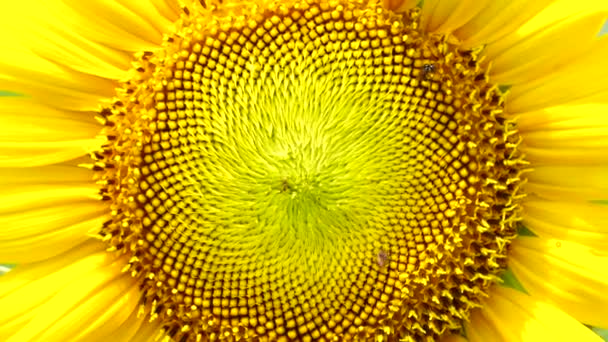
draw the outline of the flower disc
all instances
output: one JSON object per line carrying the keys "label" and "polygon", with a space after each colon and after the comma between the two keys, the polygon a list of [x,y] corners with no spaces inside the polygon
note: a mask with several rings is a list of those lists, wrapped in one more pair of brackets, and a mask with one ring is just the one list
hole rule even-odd
{"label": "flower disc", "polygon": [[475,51],[461,51],[445,37],[425,35],[418,30],[418,9],[399,16],[375,2],[320,1],[287,1],[217,7],[189,6],[160,51],[140,53],[130,76],[112,104],[102,109],[100,118],[109,143],[95,155],[103,197],[111,203],[113,219],[106,223],[101,234],[113,249],[131,256],[125,269],[141,282],[142,308],[151,318],[161,320],[164,330],[177,341],[236,339],[271,341],[352,340],[427,341],[460,327],[505,266],[507,247],[515,236],[522,165],[515,124],[503,117],[503,95],[488,82],[487,72],[479,66]]}

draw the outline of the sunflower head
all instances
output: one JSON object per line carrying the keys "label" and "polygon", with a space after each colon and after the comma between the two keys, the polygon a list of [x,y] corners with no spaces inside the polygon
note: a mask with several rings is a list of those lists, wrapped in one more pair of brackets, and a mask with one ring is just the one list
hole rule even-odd
{"label": "sunflower head", "polygon": [[419,29],[419,8],[397,13],[377,2],[308,0],[213,6],[195,5],[184,7],[174,33],[167,35],[161,50],[140,52],[128,78],[112,103],[99,112],[107,142],[94,156],[98,180],[113,215],[100,234],[112,249],[130,258],[124,269],[137,279],[142,290],[141,308],[153,320],[158,319],[174,340],[191,341],[236,338],[267,340],[382,340],[431,341],[448,332],[458,330],[505,267],[509,243],[515,238],[525,163],[518,148],[520,141],[515,122],[504,115],[504,95],[489,79],[476,50],[463,50],[451,36],[428,34]]}

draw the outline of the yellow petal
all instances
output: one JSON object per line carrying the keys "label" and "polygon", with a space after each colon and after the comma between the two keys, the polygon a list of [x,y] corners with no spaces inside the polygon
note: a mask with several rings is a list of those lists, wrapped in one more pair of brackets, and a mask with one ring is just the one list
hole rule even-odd
{"label": "yellow petal", "polygon": [[548,107],[556,106],[567,103],[574,102],[600,94],[604,96],[599,102],[604,103],[608,101],[608,85],[605,81],[608,77],[608,68],[606,68],[606,60],[608,60],[608,36],[603,36],[593,42],[587,53],[556,70],[532,81],[515,85],[511,88],[506,107],[507,111],[511,113],[525,113]]}
{"label": "yellow petal", "polygon": [[99,102],[112,96],[119,80],[124,78],[132,60],[131,52],[158,48],[162,40],[162,34],[168,31],[173,19],[178,18],[173,10],[176,4],[158,0],[153,3],[148,1],[113,1],[103,0],[85,1],[40,1],[31,0],[7,3],[0,15],[0,28],[5,34],[0,39],[0,47],[4,53],[0,56],[0,89],[6,89],[31,96],[37,101],[56,107],[77,110],[96,110]]}
{"label": "yellow petal", "polygon": [[407,10],[416,6],[417,2],[416,0],[383,0],[383,3],[384,7],[397,13],[403,12]]}
{"label": "yellow petal", "polygon": [[[175,0],[171,1],[153,0],[143,1],[121,0],[114,0],[115,4],[107,0],[98,0],[97,2],[106,7],[122,6],[131,12],[130,16],[136,16],[142,19],[146,23],[153,26],[155,30],[162,34],[167,33],[174,21],[178,19],[181,12],[179,9],[179,1]],[[81,4],[83,3],[76,0],[68,0],[68,2]],[[108,19],[116,18],[113,12]],[[96,2],[88,2],[87,5],[90,6]],[[175,11],[176,7],[178,10],[177,14]],[[123,23],[127,28],[132,26],[128,26]]]}
{"label": "yellow petal", "polygon": [[[127,274],[121,274],[118,267],[109,267],[85,274],[77,281],[69,285],[50,300],[37,309],[36,316],[18,333],[7,341],[23,341],[25,336],[37,336],[34,340],[55,341],[65,341],[66,336],[70,336],[76,341],[89,341],[94,338],[110,335],[128,319],[131,313],[136,311],[141,293],[134,279]],[[34,335],[31,329],[41,329],[41,334]],[[55,314],[55,319],[50,317]],[[27,333],[22,333],[27,329]]]}
{"label": "yellow petal", "polygon": [[[5,341],[7,337],[13,334],[30,322],[39,313],[38,308],[45,305],[60,293],[65,293],[68,287],[86,276],[87,272],[104,272],[114,259],[111,254],[105,252],[106,245],[96,240],[90,240],[64,253],[37,263],[18,265],[15,271],[0,277],[0,306],[10,305],[11,310],[0,310],[0,340]],[[127,285],[128,289],[119,296],[106,303],[97,302],[83,308],[93,310],[101,307],[103,311],[97,315],[81,315],[90,318],[85,327],[72,333],[73,341],[106,341],[127,342],[136,341],[147,342],[152,341],[159,333],[160,327],[158,321],[150,324],[146,315],[138,315],[136,308],[140,293],[129,276],[121,276],[120,280],[111,282],[112,289],[98,293],[99,296],[109,296],[118,289]],[[60,326],[69,322],[59,320]],[[64,336],[56,341],[66,341]]]}
{"label": "yellow petal", "polygon": [[79,157],[99,148],[104,140],[97,136],[101,126],[95,122],[91,114],[79,112],[70,112],[54,109],[35,102],[29,98],[18,96],[20,97],[6,97],[0,98],[0,125],[4,128],[0,133],[0,167],[21,167],[34,166],[57,163]]}
{"label": "yellow petal", "polygon": [[[162,34],[168,32],[171,25],[179,16],[177,1],[167,1],[157,0],[153,1],[97,0],[89,1],[68,0],[63,1],[69,10],[64,17],[72,27],[82,27],[86,29],[77,31],[88,39],[108,46],[127,51],[139,51],[157,48],[162,42]],[[52,7],[65,11],[61,6],[61,2],[54,1]],[[90,17],[98,18],[92,23]]]}
{"label": "yellow petal", "polygon": [[528,174],[528,182],[525,187],[527,193],[533,194],[545,199],[569,201],[585,201],[603,200],[608,198],[608,166],[602,166],[539,166],[535,167],[533,171]]}
{"label": "yellow petal", "polygon": [[0,89],[7,89],[31,97],[34,101],[43,103],[52,107],[73,110],[97,110],[101,101],[113,96],[117,85],[114,81],[77,72],[73,70],[61,67],[54,63],[50,62],[28,50],[13,44],[0,40],[0,47],[3,52],[0,56]]}
{"label": "yellow petal", "polygon": [[545,302],[512,289],[499,286],[495,286],[483,308],[473,311],[470,322],[465,324],[466,332],[470,342],[504,341],[508,342],[557,341],[570,342],[574,341],[581,342],[602,342],[601,338],[576,320],[554,306]]}
{"label": "yellow petal", "polygon": [[550,201],[541,199],[535,196],[529,196],[524,203],[523,224],[531,230],[537,235],[544,238],[562,239],[584,244],[599,250],[608,250],[608,207],[584,202]]}
{"label": "yellow petal", "polygon": [[511,253],[509,257],[510,267],[529,294],[539,299],[555,305],[578,320],[586,324],[598,327],[608,327],[608,254],[601,255],[587,246],[564,240],[547,239],[540,237],[521,237],[516,240],[512,247]]}
{"label": "yellow petal", "polygon": [[160,329],[157,321],[153,322],[149,322],[145,321],[140,326],[138,330],[130,340],[124,340],[131,342],[147,342],[151,341],[174,342]]}
{"label": "yellow petal", "polygon": [[546,7],[555,0],[541,0],[537,1],[519,0],[492,0],[479,13],[460,28],[455,31],[453,34],[461,40],[464,48],[472,48],[481,46],[498,40],[519,28],[523,24]]}
{"label": "yellow petal", "polygon": [[451,334],[446,336],[445,336],[440,339],[440,342],[467,342],[467,340],[463,337],[459,335]]}
{"label": "yellow petal", "polygon": [[553,107],[519,115],[518,122],[519,130],[523,140],[522,150],[526,155],[526,159],[536,165],[548,164],[559,165],[595,165],[608,163],[608,109],[608,103],[587,103],[585,104],[572,104]]}
{"label": "yellow petal", "polygon": [[91,161],[89,157],[81,157],[83,158],[68,161],[54,165],[50,165],[33,168],[24,168],[20,167],[12,168],[0,168],[0,195],[10,194],[20,190],[19,188],[35,186],[70,186],[87,184],[93,186],[93,171],[83,167],[77,166]]}
{"label": "yellow petal", "polygon": [[460,1],[442,0],[429,0],[424,2],[422,10],[421,25],[422,29],[428,32],[439,33],[451,33],[464,25],[486,7],[491,0],[464,0]]}
{"label": "yellow petal", "polygon": [[[90,340],[91,336],[108,335],[123,324],[126,319],[137,309],[140,294],[133,278],[120,271],[126,260],[117,260],[116,256],[99,249],[105,246],[100,242],[96,241],[89,244],[95,244],[95,247],[87,246],[88,254],[78,256],[70,253],[59,258],[72,257],[72,263],[59,270],[47,266],[45,262],[35,265],[23,267],[26,275],[33,268],[48,274],[31,280],[23,286],[9,293],[0,290],[0,305],[5,308],[17,308],[17,310],[4,310],[0,315],[0,321],[8,323],[0,325],[0,335],[4,341],[18,342],[33,341],[65,341],[67,336],[74,337],[79,336],[83,340]],[[6,277],[24,277],[19,266]],[[54,281],[58,274],[62,274],[64,279]],[[15,321],[20,321],[18,325],[10,324]],[[0,283],[6,281],[0,278]],[[106,327],[101,331],[99,327]]]}
{"label": "yellow petal", "polygon": [[[72,0],[61,1],[57,0],[43,1],[27,0],[11,3],[0,16],[5,27],[18,27],[20,21],[31,23],[26,31],[21,33],[16,33],[26,37],[33,35],[43,35],[48,31],[63,34],[68,34],[101,46],[124,51],[139,51],[153,48],[159,46],[162,41],[162,34],[168,32],[169,26],[177,17],[175,11],[176,1],[131,1],[109,0],[93,0],[84,2]],[[48,42],[53,45],[58,42]]]}
{"label": "yellow petal", "polygon": [[576,164],[580,165],[591,164],[605,164],[608,159],[604,148],[592,148],[586,149],[578,147],[570,148],[565,148],[551,149],[547,147],[539,147],[523,146],[522,149],[526,155],[526,159],[534,164]]}
{"label": "yellow petal", "polygon": [[518,116],[518,126],[520,133],[528,134],[537,131],[551,131],[574,130],[581,128],[590,128],[597,127],[604,128],[608,127],[608,118],[604,115],[608,108],[608,104],[604,103],[594,103],[589,102],[582,104],[569,104],[547,108],[522,114]]}
{"label": "yellow petal", "polygon": [[57,142],[53,141],[31,142],[0,142],[0,151],[2,151],[2,155],[0,155],[0,167],[27,167],[51,164],[80,157],[94,151],[99,150],[103,139],[83,139],[81,140],[61,141]]}
{"label": "yellow petal", "polygon": [[94,185],[79,184],[81,185],[37,185],[20,187],[18,191],[2,192],[2,200],[0,203],[0,213],[7,214],[24,212],[31,209],[50,207],[61,204],[72,204],[89,199],[95,199],[98,188]]}
{"label": "yellow petal", "polygon": [[487,319],[484,314],[479,313],[485,308],[480,308],[482,309],[477,309],[472,312],[469,322],[464,322],[464,328],[469,342],[478,342],[493,341],[500,342],[504,341],[507,342],[507,340],[499,338],[500,333],[492,323],[491,321]]}
{"label": "yellow petal", "polygon": [[45,259],[63,252],[87,239],[87,234],[97,233],[106,218],[107,206],[98,199],[98,188],[91,179],[93,174],[85,169],[72,165],[56,165],[38,168],[26,169],[15,168],[11,169],[0,168],[0,225],[4,228],[0,229],[0,261],[17,263],[30,262]]}
{"label": "yellow petal", "polygon": [[[4,229],[0,235],[0,259],[10,263],[26,263],[39,261],[58,254],[79,244],[88,239],[90,235],[97,233],[102,225],[107,219],[99,209],[99,203],[92,208],[88,208],[84,205],[58,205],[52,209],[42,210],[31,210],[27,212],[13,215],[3,215],[0,219],[0,224],[16,223],[9,229]],[[27,217],[23,215],[32,215]]]}
{"label": "yellow petal", "polygon": [[494,83],[514,85],[530,81],[552,72],[569,63],[580,56],[587,54],[608,16],[608,4],[604,0],[600,3],[591,1],[581,3],[570,1],[557,1],[533,19],[512,33],[487,46],[484,53],[488,60],[492,62],[491,79]]}
{"label": "yellow petal", "polygon": [[152,3],[159,13],[172,22],[176,21],[179,17],[180,13],[182,12],[179,1],[175,0],[151,0],[150,2]]}
{"label": "yellow petal", "polygon": [[33,315],[36,307],[62,289],[79,275],[91,269],[93,265],[101,265],[107,257],[97,253],[104,251],[105,247],[101,242],[90,240],[86,243],[82,244],[60,255],[37,263],[17,265],[15,269],[0,278],[0,302],[5,308],[10,306],[13,310],[0,310],[0,340],[4,340],[15,331],[15,328],[27,323]]}
{"label": "yellow petal", "polygon": [[0,57],[0,88],[31,96],[34,100],[54,107],[76,110],[96,110],[100,101],[112,97],[117,86],[116,80],[123,78],[130,65],[132,51],[152,50],[160,47],[162,34],[168,32],[169,28],[178,17],[179,4],[173,0],[135,1],[104,0],[80,1],[45,1],[27,0],[6,3],[0,15],[0,28],[5,34],[0,39],[0,48],[4,52]]}
{"label": "yellow petal", "polygon": [[16,97],[4,97],[0,99],[0,124],[4,129],[0,133],[0,141],[33,141],[40,140],[40,136],[44,136],[48,140],[54,141],[61,140],[70,140],[85,139],[93,137],[99,133],[101,127],[94,119],[92,113],[63,111],[51,108],[32,101],[30,98],[18,96]]}
{"label": "yellow petal", "polygon": [[[107,331],[107,334],[95,334],[95,336],[89,336],[89,341],[94,342],[103,342],[107,341],[120,342],[128,342],[133,341],[137,338],[137,334],[143,324],[150,325],[150,329],[160,329],[158,322],[150,323],[148,322],[149,318],[138,314],[139,310],[133,310],[120,326],[108,326],[108,323],[115,323],[115,321],[106,322],[106,325],[100,327],[96,330]],[[117,314],[125,315],[125,312],[118,312]]]}
{"label": "yellow petal", "polygon": [[[47,341],[62,341],[66,336],[70,336],[76,341],[90,341],[94,340],[107,341],[127,324],[137,327],[145,320],[136,318],[139,301],[141,293],[134,279],[127,275],[123,275],[102,285],[91,297],[87,297],[85,301],[81,302],[48,329],[40,337]],[[121,341],[118,336],[111,341]],[[108,272],[107,268],[102,272]],[[91,279],[87,275],[87,280]]]}
{"label": "yellow petal", "polygon": [[[127,53],[99,44],[84,37],[79,33],[84,25],[78,27],[69,24],[71,16],[76,15],[58,0],[44,1],[27,1],[13,2],[0,15],[0,29],[4,32],[10,32],[10,37],[2,37],[3,44],[10,43],[14,47],[18,46],[30,51],[46,60],[51,61],[70,69],[104,78],[119,79],[125,75],[125,70],[129,68],[130,57]],[[22,25],[25,21],[29,25]]]}

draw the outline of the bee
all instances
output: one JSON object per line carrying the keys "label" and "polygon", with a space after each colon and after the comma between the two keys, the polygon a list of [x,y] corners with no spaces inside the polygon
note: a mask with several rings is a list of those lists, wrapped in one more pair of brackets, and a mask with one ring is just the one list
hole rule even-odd
{"label": "bee", "polygon": [[377,255],[377,262],[380,267],[384,267],[388,264],[389,260],[389,254],[388,252],[384,250],[380,250]]}
{"label": "bee", "polygon": [[424,64],[422,68],[422,78],[425,80],[429,80],[433,75],[433,74],[436,70],[436,68],[434,64]]}

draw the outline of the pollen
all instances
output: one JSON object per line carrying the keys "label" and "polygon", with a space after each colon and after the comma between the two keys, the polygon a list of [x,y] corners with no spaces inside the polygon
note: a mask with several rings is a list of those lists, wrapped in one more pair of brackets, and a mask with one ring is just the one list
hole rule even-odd
{"label": "pollen", "polygon": [[102,227],[100,236],[108,245],[108,251],[129,256],[124,269],[140,283],[142,315],[161,323],[164,333],[176,341],[434,341],[446,333],[457,331],[504,271],[510,242],[515,239],[526,163],[518,149],[520,141],[515,122],[504,114],[504,94],[490,82],[475,50],[462,50],[450,37],[430,35],[419,31],[419,9],[398,15],[382,7],[381,2],[308,0],[214,6],[197,4],[186,8],[160,50],[137,53],[128,80],[123,82],[111,104],[103,106],[98,115],[108,142],[93,156],[102,198],[110,204],[111,217]]}

